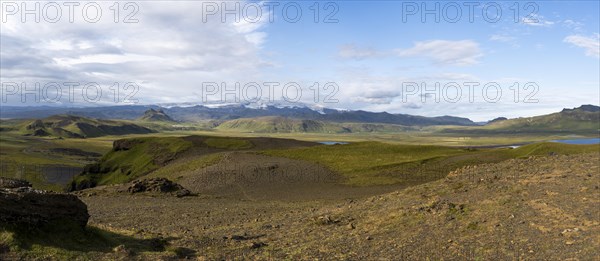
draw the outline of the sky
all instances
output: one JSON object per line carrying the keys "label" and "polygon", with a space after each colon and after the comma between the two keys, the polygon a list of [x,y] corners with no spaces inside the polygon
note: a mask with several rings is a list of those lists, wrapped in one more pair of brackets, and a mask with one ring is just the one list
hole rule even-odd
{"label": "sky", "polygon": [[91,106],[137,104],[208,104],[212,103],[301,104],[308,106],[355,110],[382,111],[430,116],[453,115],[483,121],[502,116],[511,118],[538,115],[587,104],[600,105],[600,7],[598,1],[462,2],[438,1],[348,1],[341,2],[315,1],[280,2],[156,1],[123,2],[107,1],[85,2],[1,1],[0,80],[2,84],[2,105],[33,106]]}

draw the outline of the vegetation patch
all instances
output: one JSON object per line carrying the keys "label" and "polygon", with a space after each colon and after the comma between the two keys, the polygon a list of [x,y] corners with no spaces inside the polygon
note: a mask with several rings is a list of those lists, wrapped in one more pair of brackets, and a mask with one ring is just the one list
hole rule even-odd
{"label": "vegetation patch", "polygon": [[253,147],[253,144],[249,141],[245,139],[240,138],[220,137],[209,137],[204,140],[204,143],[208,146],[212,148],[221,149],[233,150],[244,149],[248,149]]}
{"label": "vegetation patch", "polygon": [[179,137],[168,137],[158,138],[147,137],[115,141],[112,150],[103,156],[99,163],[87,165],[82,174],[74,178],[68,189],[72,191],[102,185],[110,184],[125,183],[147,174],[165,165],[176,157],[180,153],[184,152],[192,146],[192,142]]}
{"label": "vegetation patch", "polygon": [[259,117],[257,118],[249,118],[237,119],[224,122],[217,127],[218,130],[227,131],[253,132],[262,133],[302,133],[306,132],[323,133],[338,133],[349,132],[344,128],[334,123],[305,119],[295,119],[284,117]]}
{"label": "vegetation patch", "polygon": [[164,167],[160,168],[153,172],[148,175],[149,178],[156,177],[161,177],[170,179],[176,181],[182,177],[186,176],[191,172],[213,165],[219,162],[223,157],[223,153],[214,153],[188,159],[184,159],[178,160]]}
{"label": "vegetation patch", "polygon": [[400,182],[405,178],[400,175],[379,175],[385,172],[394,169],[400,171],[403,169],[409,171],[415,165],[421,165],[427,162],[424,160],[440,157],[446,157],[470,152],[467,149],[436,146],[400,145],[395,145],[376,142],[360,142],[351,144],[328,146],[327,145],[304,148],[281,150],[274,150],[266,151],[265,154],[269,155],[310,161],[325,165],[332,170],[337,172],[347,177],[347,183],[351,185],[372,185],[391,184]]}
{"label": "vegetation patch", "polygon": [[527,145],[516,149],[504,148],[479,148],[481,149],[436,146],[410,145],[399,145],[374,142],[359,142],[345,145],[321,146],[280,150],[269,150],[262,153],[269,155],[309,161],[321,164],[346,177],[346,184],[362,186],[368,185],[403,184],[410,185],[428,182],[445,177],[451,171],[464,166],[498,162],[513,158],[527,157],[537,155],[570,154],[600,151],[600,145],[575,145],[556,143],[542,143]]}
{"label": "vegetation patch", "polygon": [[518,158],[533,156],[556,155],[566,155],[584,153],[596,152],[600,153],[600,144],[579,145],[559,143],[555,142],[545,142],[543,143],[537,143],[525,145],[520,147],[516,149],[511,150],[510,153],[513,157]]}
{"label": "vegetation patch", "polygon": [[82,138],[97,137],[109,135],[142,134],[151,133],[155,131],[132,123],[123,121],[94,119],[71,115],[56,115],[44,119],[40,119],[21,124],[19,129],[23,135],[32,136],[51,136],[65,138]]}
{"label": "vegetation patch", "polygon": [[530,133],[551,134],[577,134],[597,136],[600,129],[599,120],[600,122],[600,107],[591,105],[584,105],[580,107],[572,109],[564,109],[563,111],[546,115],[524,118],[509,119],[492,121],[485,126],[475,127],[457,127],[445,129],[441,132],[471,134],[520,134]]}

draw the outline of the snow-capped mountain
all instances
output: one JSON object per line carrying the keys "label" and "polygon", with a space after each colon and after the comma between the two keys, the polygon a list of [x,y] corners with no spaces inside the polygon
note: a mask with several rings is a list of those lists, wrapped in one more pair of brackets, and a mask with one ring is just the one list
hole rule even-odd
{"label": "snow-capped mountain", "polygon": [[476,125],[470,119],[450,116],[431,117],[417,116],[405,114],[393,114],[385,112],[371,112],[359,110],[358,111],[331,109],[321,105],[309,105],[298,103],[274,102],[257,102],[255,103],[219,103],[197,104],[190,103],[150,105],[134,105],[99,107],[83,107],[77,108],[55,107],[3,107],[0,117],[5,118],[41,118],[57,114],[69,114],[104,119],[136,119],[140,117],[149,109],[161,109],[174,120],[191,122],[209,120],[227,120],[271,116],[285,117],[299,119],[316,120],[338,122],[387,123],[411,126],[412,125]]}

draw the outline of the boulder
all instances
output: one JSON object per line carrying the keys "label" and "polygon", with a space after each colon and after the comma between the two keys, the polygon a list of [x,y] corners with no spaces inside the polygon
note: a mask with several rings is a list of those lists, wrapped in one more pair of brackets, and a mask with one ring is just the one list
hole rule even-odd
{"label": "boulder", "polygon": [[91,188],[96,187],[96,185],[97,185],[95,181],[87,179],[77,182],[73,181],[72,181],[67,185],[66,190],[68,192],[73,192]]}
{"label": "boulder", "polygon": [[190,195],[190,191],[184,188],[180,185],[169,180],[165,178],[152,178],[150,179],[146,179],[133,181],[129,187],[127,191],[130,193],[150,192],[169,193],[174,193],[178,197],[182,197]]}
{"label": "boulder", "polygon": [[0,188],[0,224],[13,226],[33,228],[42,226],[49,223],[64,223],[69,221],[83,228],[86,226],[89,218],[87,207],[81,200],[74,195],[57,193],[32,189],[31,187],[24,186],[16,188]]}

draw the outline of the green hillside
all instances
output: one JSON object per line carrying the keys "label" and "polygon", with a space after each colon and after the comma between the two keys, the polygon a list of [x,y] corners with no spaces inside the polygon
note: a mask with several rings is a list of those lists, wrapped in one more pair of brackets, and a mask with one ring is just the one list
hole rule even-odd
{"label": "green hillside", "polygon": [[374,142],[359,142],[343,145],[318,145],[290,140],[266,138],[249,138],[194,136],[185,137],[150,137],[119,140],[114,142],[113,147],[98,163],[86,166],[83,173],[75,178],[70,186],[70,190],[78,190],[99,185],[124,183],[155,172],[169,177],[182,170],[217,164],[220,152],[249,150],[265,155],[306,161],[319,164],[345,177],[344,183],[348,185],[364,186],[398,184],[416,184],[435,180],[446,176],[450,171],[464,166],[498,162],[510,159],[542,155],[570,154],[592,152],[600,152],[600,145],[575,145],[556,143],[538,143],[526,145],[516,149],[506,148],[482,148],[415,145],[402,145]]}
{"label": "green hillside", "polygon": [[325,133],[339,133],[350,132],[350,131],[340,126],[322,121],[293,119],[284,117],[260,117],[256,118],[246,118],[227,121],[219,125],[216,129],[224,131],[252,132],[261,133],[287,133],[302,132]]}
{"label": "green hillside", "polygon": [[375,142],[359,142],[345,145],[321,146],[283,150],[271,150],[263,153],[269,155],[309,161],[325,165],[332,170],[344,175],[347,179],[346,184],[353,185],[375,185],[432,181],[446,176],[450,171],[465,166],[486,163],[493,163],[515,158],[534,156],[543,156],[557,154],[572,154],[592,152],[600,152],[600,145],[575,145],[556,143],[551,142],[530,144],[516,149],[506,148],[482,149],[438,146],[408,145],[397,145]]}
{"label": "green hillside", "polygon": [[446,128],[442,132],[473,134],[522,134],[530,133],[551,134],[571,134],[598,135],[600,132],[600,107],[591,105],[585,105],[572,109],[564,109],[563,111],[546,115],[532,117],[501,120],[495,120],[484,126],[464,128],[465,127]]}
{"label": "green hillside", "polygon": [[102,185],[128,182],[136,178],[144,175],[165,165],[181,153],[192,146],[192,142],[186,140],[178,137],[162,137],[160,138],[149,137],[145,138],[139,138],[119,140],[114,142],[112,150],[103,156],[99,163],[87,165],[84,169],[83,173],[76,177],[69,186],[68,190],[77,190]]}
{"label": "green hillside", "polygon": [[123,121],[94,119],[70,115],[55,115],[47,118],[23,122],[18,128],[24,136],[50,136],[68,138],[87,138],[111,135],[142,134],[155,132],[153,130],[131,123]]}
{"label": "green hillside", "polygon": [[595,152],[600,153],[600,144],[581,145],[567,144],[555,142],[545,142],[541,143],[536,143],[525,145],[515,149],[509,150],[509,155],[516,158],[520,158],[532,156],[549,155],[555,154],[566,155],[582,153],[588,153]]}
{"label": "green hillside", "polygon": [[[107,153],[96,163],[85,166],[84,171],[73,180],[67,190],[77,190],[102,185],[124,183],[146,175],[157,170],[181,169],[192,168],[196,164],[190,163],[202,158],[225,151],[254,149],[257,143],[259,146],[276,147],[282,146],[278,143],[289,143],[289,140],[280,139],[221,137],[199,136],[188,136],[184,137],[150,137],[122,139],[114,141],[112,149]],[[186,159],[184,165],[174,168],[170,164],[179,159]],[[292,141],[292,143],[303,144],[315,144],[313,143]]]}
{"label": "green hillside", "polygon": [[419,128],[414,127],[410,127],[392,124],[370,123],[341,123],[324,121],[296,119],[283,117],[260,117],[256,118],[246,118],[227,121],[216,127],[217,130],[224,131],[263,133],[354,133],[387,132],[402,132],[414,130]]}

